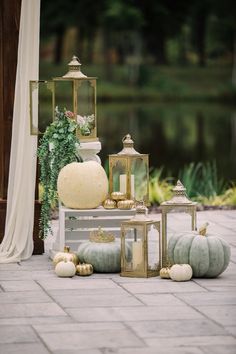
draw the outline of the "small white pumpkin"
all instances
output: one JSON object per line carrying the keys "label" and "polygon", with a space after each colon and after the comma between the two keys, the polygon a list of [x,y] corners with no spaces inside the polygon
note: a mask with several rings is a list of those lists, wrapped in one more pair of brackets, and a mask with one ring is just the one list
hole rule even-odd
{"label": "small white pumpkin", "polygon": [[54,256],[53,261],[54,266],[61,261],[66,259],[68,261],[72,261],[76,266],[79,262],[78,258],[76,254],[72,252],[70,252],[70,248],[69,246],[65,246],[64,248],[64,252],[59,252]]}
{"label": "small white pumpkin", "polygon": [[57,264],[55,268],[55,272],[58,277],[72,277],[74,276],[76,272],[76,268],[74,263],[71,261],[64,260],[57,263]]}
{"label": "small white pumpkin", "polygon": [[101,205],[104,200],[105,200],[108,193],[108,179],[105,171],[99,163],[95,161],[87,161],[80,163],[74,162],[69,164],[62,168],[59,174],[57,182],[57,187],[59,199],[62,201],[65,206],[69,208],[80,209],[91,209],[96,208]]}
{"label": "small white pumpkin", "polygon": [[192,278],[192,274],[193,274],[191,266],[188,264],[176,264],[172,266],[169,272],[170,278],[175,281],[188,281]]}

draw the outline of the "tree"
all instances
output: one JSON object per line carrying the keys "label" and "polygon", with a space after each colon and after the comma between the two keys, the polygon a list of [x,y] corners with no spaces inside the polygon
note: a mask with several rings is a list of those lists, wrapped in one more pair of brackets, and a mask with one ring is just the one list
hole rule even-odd
{"label": "tree", "polygon": [[142,11],[144,17],[143,36],[145,38],[147,51],[152,54],[157,64],[167,64],[168,62],[166,47],[166,43],[168,38],[172,38],[176,37],[181,30],[182,26],[185,22],[189,10],[190,2],[186,0],[180,0],[176,1],[168,0],[158,0],[160,1],[153,0],[145,1],[139,0],[138,5]]}
{"label": "tree", "polygon": [[196,49],[198,56],[198,63],[200,67],[204,67],[206,64],[206,40],[207,26],[207,22],[211,7],[211,4],[209,0],[193,0],[192,3],[191,11],[190,16],[191,16],[190,23],[192,30],[192,42],[194,46]]}

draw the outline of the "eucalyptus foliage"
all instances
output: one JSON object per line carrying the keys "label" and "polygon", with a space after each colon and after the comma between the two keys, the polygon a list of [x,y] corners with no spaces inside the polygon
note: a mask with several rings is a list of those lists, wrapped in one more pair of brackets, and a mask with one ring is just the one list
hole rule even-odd
{"label": "eucalyptus foliage", "polygon": [[50,231],[52,232],[50,224],[50,216],[51,206],[57,204],[57,180],[60,170],[66,165],[75,161],[82,160],[76,154],[76,143],[79,144],[79,140],[76,135],[76,130],[78,126],[77,122],[71,118],[73,113],[65,110],[61,111],[56,108],[55,113],[55,120],[47,128],[39,143],[38,151],[37,151],[39,160],[40,170],[40,182],[43,190],[42,197],[41,215],[39,224],[40,228],[40,238],[45,239]]}

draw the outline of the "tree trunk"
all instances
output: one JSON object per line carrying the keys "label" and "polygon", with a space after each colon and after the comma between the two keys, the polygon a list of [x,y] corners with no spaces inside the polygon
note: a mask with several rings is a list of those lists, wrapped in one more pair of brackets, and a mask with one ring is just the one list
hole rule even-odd
{"label": "tree trunk", "polygon": [[235,88],[236,86],[236,32],[235,30],[234,36],[233,51],[233,56],[232,71],[232,84]]}
{"label": "tree trunk", "polygon": [[103,35],[103,48],[104,48],[103,52],[105,56],[104,61],[104,69],[106,80],[110,81],[113,77],[113,72],[112,67],[113,67],[111,59],[111,55],[110,40],[110,34],[109,34],[107,29],[105,27]]}
{"label": "tree trunk", "polygon": [[197,135],[197,157],[198,161],[202,161],[202,160],[204,156],[204,120],[204,116],[202,112],[200,111],[199,110],[196,114]]}
{"label": "tree trunk", "polygon": [[63,42],[65,31],[65,30],[64,26],[59,26],[57,30],[56,41],[55,40],[54,58],[54,62],[56,65],[60,64],[62,60],[63,46]]}
{"label": "tree trunk", "polygon": [[193,26],[194,30],[195,44],[198,56],[198,64],[201,68],[206,66],[206,37],[207,21],[208,13],[208,9],[205,5],[204,2],[196,11],[196,13],[194,19],[194,24]]}
{"label": "tree trunk", "polygon": [[168,65],[168,61],[166,49],[166,38],[164,33],[159,32],[158,39],[156,36],[151,38],[151,39],[148,46],[149,48],[149,52],[152,53],[155,59],[156,64],[163,65]]}

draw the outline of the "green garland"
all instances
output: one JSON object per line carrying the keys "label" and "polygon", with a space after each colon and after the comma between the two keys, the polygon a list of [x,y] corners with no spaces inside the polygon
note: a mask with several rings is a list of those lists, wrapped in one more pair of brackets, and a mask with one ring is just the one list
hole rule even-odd
{"label": "green garland", "polygon": [[41,138],[37,152],[39,160],[40,170],[40,181],[43,191],[42,197],[41,214],[39,223],[40,231],[40,238],[45,239],[50,231],[52,233],[50,222],[50,218],[51,206],[57,204],[57,180],[59,172],[65,165],[78,160],[82,161],[81,158],[76,156],[76,143],[80,143],[76,135],[76,130],[78,126],[77,122],[73,119],[73,113],[64,109],[64,111],[59,111],[56,107],[55,114],[55,121],[48,126],[42,138]]}

